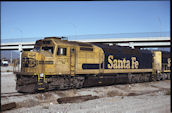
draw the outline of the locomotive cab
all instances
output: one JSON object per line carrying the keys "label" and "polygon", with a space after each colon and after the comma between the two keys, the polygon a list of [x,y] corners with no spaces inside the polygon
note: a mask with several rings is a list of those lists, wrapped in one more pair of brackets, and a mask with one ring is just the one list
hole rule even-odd
{"label": "locomotive cab", "polygon": [[[44,38],[46,39],[36,41],[34,48],[32,51],[24,51],[22,54],[22,61],[21,66],[22,64],[21,72],[16,73],[17,83],[16,89],[20,92],[32,92],[36,89],[41,90],[41,88],[33,86],[33,88],[31,85],[29,89],[25,89],[24,86],[24,85],[32,83],[38,83],[38,85],[43,85],[43,83],[46,83],[45,77],[49,75],[54,75],[61,74],[56,70],[61,70],[61,67],[64,69],[66,69],[67,65],[65,61],[60,60],[63,55],[66,55],[66,50],[61,48],[59,50],[58,44],[54,40],[53,41],[54,37],[50,37],[52,38]],[[66,65],[64,65],[59,66],[61,62]],[[54,38],[59,40],[61,39],[56,38]],[[58,56],[60,57],[57,57]]]}

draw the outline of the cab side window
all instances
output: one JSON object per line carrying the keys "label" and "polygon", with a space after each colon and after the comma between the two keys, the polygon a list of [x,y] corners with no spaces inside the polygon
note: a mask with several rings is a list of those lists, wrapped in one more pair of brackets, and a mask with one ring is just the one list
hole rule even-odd
{"label": "cab side window", "polygon": [[65,48],[58,47],[57,54],[58,55],[62,55],[66,56],[67,52],[67,49]]}

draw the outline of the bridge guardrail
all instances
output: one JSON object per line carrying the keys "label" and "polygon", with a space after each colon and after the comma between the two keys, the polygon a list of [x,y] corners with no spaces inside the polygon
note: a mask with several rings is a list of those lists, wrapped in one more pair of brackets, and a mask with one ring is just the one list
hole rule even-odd
{"label": "bridge guardrail", "polygon": [[[110,34],[96,34],[80,35],[66,35],[63,37],[67,37],[69,41],[70,40],[81,40],[88,39],[86,40],[91,39],[98,39],[113,38],[134,38],[141,37],[139,38],[144,37],[170,37],[170,32],[144,32],[140,33],[118,33],[114,34],[116,33]],[[20,42],[35,42],[37,40],[45,38],[43,37],[33,37],[27,38],[29,37],[25,37],[21,38],[13,38],[5,39],[1,38],[1,43],[5,43]],[[62,36],[58,36],[61,37],[62,37]]]}

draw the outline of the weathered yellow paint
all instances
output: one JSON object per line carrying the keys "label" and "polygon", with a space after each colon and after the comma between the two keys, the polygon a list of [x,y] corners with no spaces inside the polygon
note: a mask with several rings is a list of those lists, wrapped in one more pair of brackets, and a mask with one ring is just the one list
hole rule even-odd
{"label": "weathered yellow paint", "polygon": [[171,70],[164,70],[161,72],[171,72]]}
{"label": "weathered yellow paint", "polygon": [[154,74],[158,72],[160,73],[162,68],[162,52],[160,51],[153,51],[153,64],[152,62],[153,72]]}
{"label": "weathered yellow paint", "polygon": [[[90,63],[100,64],[100,67],[104,59],[104,53],[102,49],[96,46],[92,45],[92,47],[86,46],[79,46],[77,42],[70,43],[70,42],[62,40],[55,38],[46,38],[48,39],[43,39],[44,41],[48,40],[52,42],[49,45],[45,44],[41,44],[37,45],[36,43],[35,47],[39,47],[41,48],[45,46],[52,47],[54,47],[54,53],[52,54],[47,51],[36,51],[38,52],[31,51],[27,52],[23,52],[22,58],[27,57],[27,58],[31,58],[33,55],[34,57],[33,58],[36,59],[37,63],[37,66],[33,67],[26,67],[22,66],[22,72],[33,72],[37,74],[38,76],[40,73],[44,73],[46,75],[69,75],[82,74],[86,72],[91,73],[96,73],[103,72],[103,69],[91,70],[91,72],[86,70],[83,70],[82,68],[82,64],[85,63],[89,64]],[[66,56],[64,55],[57,55],[57,53],[58,47],[62,48],[66,48]],[[53,64],[39,64],[39,61],[53,61]],[[93,48],[93,51],[80,50],[80,47]],[[74,52],[72,52],[72,49],[74,49]],[[85,44],[87,43],[82,43]]]}
{"label": "weathered yellow paint", "polygon": [[46,88],[38,88],[38,90],[44,90]]}

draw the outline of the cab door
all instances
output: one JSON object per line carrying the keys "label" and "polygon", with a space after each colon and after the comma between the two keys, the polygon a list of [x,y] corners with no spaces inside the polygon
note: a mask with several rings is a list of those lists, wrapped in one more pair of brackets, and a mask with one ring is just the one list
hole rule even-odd
{"label": "cab door", "polygon": [[57,48],[56,59],[56,71],[58,75],[63,75],[70,74],[70,58],[69,54],[70,56],[69,51],[69,47],[62,46],[58,46]]}
{"label": "cab door", "polygon": [[70,75],[73,76],[74,76],[76,72],[75,73],[76,69],[76,49],[73,47],[71,47],[70,50]]}

